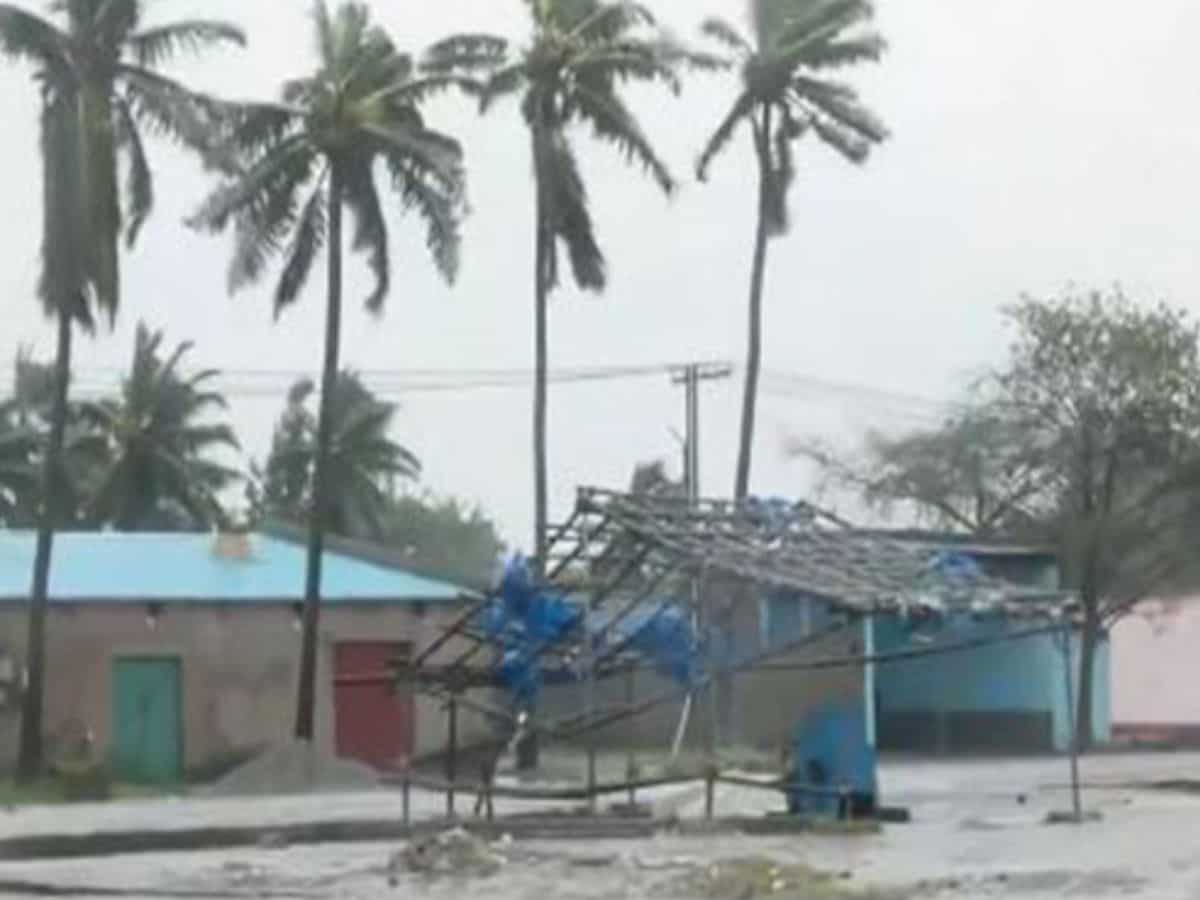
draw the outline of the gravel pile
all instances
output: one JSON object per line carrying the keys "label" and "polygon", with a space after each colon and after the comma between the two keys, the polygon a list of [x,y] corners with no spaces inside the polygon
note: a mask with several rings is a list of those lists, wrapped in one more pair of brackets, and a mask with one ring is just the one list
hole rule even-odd
{"label": "gravel pile", "polygon": [[336,758],[319,750],[306,742],[298,741],[268,749],[225,775],[205,792],[213,796],[233,796],[298,794],[316,792],[349,792],[372,789],[378,785],[378,775],[372,768],[360,763]]}

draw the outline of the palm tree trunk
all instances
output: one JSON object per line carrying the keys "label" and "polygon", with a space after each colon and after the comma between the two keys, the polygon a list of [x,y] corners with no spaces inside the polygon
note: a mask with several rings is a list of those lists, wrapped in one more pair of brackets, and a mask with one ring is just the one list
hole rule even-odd
{"label": "palm tree trunk", "polygon": [[[547,396],[548,348],[548,312],[550,236],[545,223],[546,211],[538,139],[534,136],[534,151],[536,191],[535,210],[535,367],[533,423],[534,489],[535,512],[533,576],[541,581],[546,571],[548,503]],[[539,743],[536,731],[532,729],[516,741],[517,768],[523,772],[538,768]]]}
{"label": "palm tree trunk", "polygon": [[310,507],[300,669],[295,734],[297,739],[311,742],[314,737],[318,640],[321,598],[321,574],[328,504],[327,498],[328,470],[333,421],[333,405],[339,369],[342,293],[342,179],[339,164],[335,161],[330,168],[329,197],[327,317],[312,496]]}
{"label": "palm tree trunk", "polygon": [[548,337],[548,301],[549,281],[547,272],[549,247],[545,218],[546,213],[541,172],[536,175],[535,250],[535,371],[533,425],[534,485],[535,499],[534,559],[535,575],[539,578],[544,575],[547,549],[548,491],[547,407]]}
{"label": "palm tree trunk", "polygon": [[762,340],[762,305],[768,241],[768,212],[772,182],[770,175],[769,142],[770,138],[770,108],[764,111],[761,134],[756,131],[755,143],[758,154],[760,180],[757,227],[755,241],[749,303],[749,329],[739,449],[735,486],[735,499],[740,501],[748,497],[751,472],[758,386],[761,366]]}
{"label": "palm tree trunk", "polygon": [[69,314],[59,313],[58,334],[50,433],[43,460],[41,478],[41,504],[31,590],[27,642],[27,662],[28,682],[23,698],[17,776],[20,781],[31,781],[40,775],[43,762],[43,725],[46,653],[46,625],[48,601],[48,588],[55,528],[58,524],[60,486],[71,360],[72,319]]}

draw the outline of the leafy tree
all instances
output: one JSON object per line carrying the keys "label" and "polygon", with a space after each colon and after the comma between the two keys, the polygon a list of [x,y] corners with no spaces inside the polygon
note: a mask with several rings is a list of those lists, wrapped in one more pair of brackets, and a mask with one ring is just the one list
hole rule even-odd
{"label": "leafy tree", "polygon": [[1017,330],[1008,365],[996,380],[997,404],[1023,432],[1043,487],[1044,531],[1059,548],[1068,584],[1078,591],[1084,619],[1080,655],[1078,734],[1085,749],[1093,738],[1092,688],[1096,645],[1109,626],[1149,593],[1163,589],[1191,566],[1194,550],[1189,539],[1200,520],[1200,340],[1195,322],[1182,309],[1134,304],[1119,291],[1068,294],[1052,300],[1025,299],[1007,313]]}
{"label": "leafy tree", "polygon": [[[642,539],[623,529],[614,533],[599,553],[594,556],[586,576],[590,582],[611,583],[620,577],[624,591],[634,592],[648,588],[654,577],[639,560],[639,551],[645,546]],[[670,477],[663,461],[654,460],[637,464],[630,479],[628,490],[631,495],[657,499],[677,503],[682,512],[688,502],[688,491],[685,482]],[[675,578],[657,583],[661,594],[668,595],[682,591],[686,585],[683,579]]]}
{"label": "leafy tree", "polygon": [[[222,43],[243,43],[241,32],[229,25],[206,21],[190,21],[149,28],[141,27],[142,3],[138,0],[61,0],[52,5],[63,20],[61,25],[7,3],[0,4],[0,56],[32,64],[42,100],[40,150],[43,172],[43,216],[42,265],[38,292],[46,314],[58,322],[50,430],[42,464],[42,496],[30,602],[28,646],[29,683],[23,699],[18,775],[25,780],[35,777],[42,764],[42,712],[44,689],[46,598],[55,526],[60,522],[62,454],[66,429],[73,324],[91,330],[98,312],[115,317],[119,303],[119,238],[122,228],[131,247],[153,207],[153,180],[143,141],[143,130],[167,135],[195,148],[206,144],[208,101],[157,71],[180,52]],[[123,157],[128,163],[126,198],[121,202],[117,163]]]}
{"label": "leafy tree", "polygon": [[873,510],[890,517],[900,508],[922,526],[986,537],[1028,534],[1037,524],[1037,502],[1043,494],[1038,467],[1021,429],[982,402],[968,405],[937,427],[894,436],[874,432],[868,435],[862,452],[852,459],[822,441],[794,441],[789,450],[815,464],[822,477],[823,488],[857,493]]}
{"label": "leafy tree", "polygon": [[416,568],[460,584],[487,589],[493,585],[497,563],[505,548],[494,523],[481,509],[454,498],[439,498],[427,493],[397,496],[389,502],[383,539],[386,544],[403,552]]}
{"label": "leafy tree", "polygon": [[1196,324],[1185,312],[1165,306],[1142,306],[1115,292],[1068,293],[1055,299],[1026,299],[1006,312],[1017,333],[1008,360],[963,415],[939,429],[871,447],[865,465],[832,462],[834,473],[854,472],[846,483],[861,489],[869,502],[902,501],[963,532],[1048,544],[1058,550],[1065,586],[1077,592],[1081,613],[1078,738],[1085,750],[1094,738],[1092,702],[1096,648],[1109,627],[1145,598],[1196,576],[1192,536],[1200,523],[1200,345]]}
{"label": "leafy tree", "polygon": [[310,379],[301,379],[294,384],[288,393],[285,409],[275,428],[270,452],[264,469],[252,466],[251,476],[247,484],[252,518],[258,520],[268,517],[280,518],[288,522],[300,523],[306,520],[312,472],[312,457],[306,451],[309,435],[315,431],[315,422],[305,404],[313,392],[313,385]]}
{"label": "leafy tree", "polygon": [[211,414],[228,410],[224,396],[208,386],[219,373],[212,369],[186,375],[180,368],[193,344],[181,343],[168,355],[162,354],[163,333],[138,325],[132,366],[123,383],[119,397],[86,404],[82,413],[94,429],[91,439],[97,447],[95,458],[103,459],[89,486],[88,518],[94,523],[107,525],[121,531],[156,530],[173,527],[193,529],[221,524],[226,520],[219,494],[238,478],[237,472],[211,458],[214,451],[240,449],[233,431],[226,423],[212,421]]}
{"label": "leafy tree", "polygon": [[283,253],[284,263],[274,296],[277,313],[293,303],[307,283],[318,253],[327,247],[326,323],[312,503],[307,554],[304,618],[296,727],[296,738],[311,740],[314,732],[316,661],[323,545],[330,501],[336,496],[330,474],[334,430],[333,405],[339,369],[342,307],[342,210],[348,207],[356,220],[352,248],[365,254],[376,283],[366,300],[368,310],[379,313],[389,292],[391,275],[387,224],[375,178],[377,162],[387,172],[404,208],[426,222],[428,247],[445,278],[452,279],[458,267],[460,214],[464,179],[461,148],[456,140],[427,126],[420,107],[431,95],[456,83],[454,78],[419,73],[410,55],[400,52],[382,28],[371,25],[366,5],[345,2],[334,15],[318,0],[314,16],[319,64],[315,74],[285,83],[281,102],[246,105],[229,118],[223,143],[241,164],[210,197],[193,220],[198,226],[215,231],[235,226],[235,248],[229,274],[229,288],[235,290],[262,278],[270,259]]}
{"label": "leafy tree", "polygon": [[[395,479],[416,479],[421,465],[413,454],[390,437],[396,406],[378,400],[354,373],[345,371],[339,376],[330,410],[332,435],[328,467],[329,500],[325,505],[325,529],[341,537],[383,539],[393,523],[391,495]],[[289,392],[288,405],[278,425],[263,480],[264,513],[289,521],[300,522],[307,517],[313,498],[317,432],[316,420],[304,405],[314,391],[311,381],[301,380]]]}
{"label": "leafy tree", "polygon": [[37,433],[27,425],[23,425],[12,401],[0,407],[0,525],[10,527],[20,522],[23,511],[28,509],[30,496],[35,492],[37,484],[35,458],[38,441]]}
{"label": "leafy tree", "polygon": [[652,13],[639,3],[596,0],[525,0],[533,23],[531,38],[524,48],[511,48],[505,40],[484,35],[457,35],[430,48],[426,65],[441,73],[484,71],[489,73],[481,94],[481,108],[486,111],[500,97],[521,94],[520,109],[530,136],[535,186],[534,287],[535,375],[533,421],[535,518],[534,543],[535,563],[542,568],[546,549],[548,512],[547,389],[549,295],[560,283],[560,251],[565,250],[575,282],[583,290],[602,292],[607,282],[606,262],[594,228],[585,186],[569,131],[572,125],[590,126],[596,139],[614,147],[631,162],[639,163],[665,193],[671,194],[676,184],[623,98],[621,89],[626,82],[660,82],[679,93],[679,66],[686,61],[702,62],[646,30],[656,28]]}
{"label": "leafy tree", "polygon": [[29,426],[36,418],[47,418],[52,404],[54,383],[54,365],[38,362],[28,346],[21,346],[18,351],[14,366],[14,388],[11,400],[12,411],[22,426]]}
{"label": "leafy tree", "polygon": [[[29,529],[38,527],[43,487],[37,474],[42,469],[52,420],[54,392],[54,365],[37,361],[26,348],[20,348],[15,362],[13,395],[4,403],[0,419],[4,419],[16,444],[28,447],[26,465],[17,469],[19,490],[12,490],[5,524],[11,528]],[[83,413],[84,403],[68,402],[58,483],[58,522],[61,527],[87,528],[88,484],[106,461],[103,447],[96,441],[94,429]],[[17,440],[16,433],[24,435]]]}
{"label": "leafy tree", "polygon": [[742,90],[704,148],[697,164],[698,178],[705,180],[712,162],[728,146],[740,127],[750,131],[758,170],[757,216],[749,301],[749,335],[735,495],[740,500],[748,496],[762,349],[762,306],[769,240],[788,232],[788,194],[796,176],[793,144],[811,133],[850,162],[864,163],[873,145],[882,142],[888,134],[882,123],[860,103],[857,93],[850,85],[827,78],[828,71],[879,59],[886,46],[877,33],[860,28],[874,15],[871,0],[750,0],[752,31],[748,37],[723,19],[709,19],[702,30],[730,54],[727,65],[741,68]]}

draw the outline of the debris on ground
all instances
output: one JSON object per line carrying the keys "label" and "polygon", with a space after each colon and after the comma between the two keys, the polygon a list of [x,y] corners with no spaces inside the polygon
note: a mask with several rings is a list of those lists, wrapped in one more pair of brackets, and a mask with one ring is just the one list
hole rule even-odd
{"label": "debris on ground", "polygon": [[1105,870],[1085,872],[1073,872],[1066,870],[1034,870],[951,877],[923,880],[914,885],[914,896],[933,898],[944,896],[980,898],[994,897],[1057,896],[1099,897],[1133,895],[1142,891],[1147,885],[1147,880],[1124,870]]}
{"label": "debris on ground", "polygon": [[660,888],[659,894],[669,897],[701,898],[705,900],[754,900],[758,898],[776,898],[780,900],[902,900],[904,893],[854,890],[845,883],[852,878],[852,873],[826,873],[801,865],[780,862],[767,857],[744,857],[727,859],[700,864]]}
{"label": "debris on ground", "polygon": [[458,877],[486,877],[494,874],[507,863],[508,859],[500,849],[462,829],[458,828],[435,835],[414,840],[393,856],[388,868],[394,877],[400,872],[410,872],[428,876],[451,875]]}
{"label": "debris on ground", "polygon": [[213,796],[229,797],[368,790],[378,787],[378,777],[373,769],[360,763],[336,758],[333,754],[323,752],[306,741],[295,741],[267,749],[227,774],[204,792]]}

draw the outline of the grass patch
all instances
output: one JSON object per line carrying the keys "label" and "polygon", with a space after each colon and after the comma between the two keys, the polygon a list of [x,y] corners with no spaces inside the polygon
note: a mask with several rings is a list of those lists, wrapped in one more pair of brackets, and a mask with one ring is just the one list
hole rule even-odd
{"label": "grass patch", "polygon": [[47,777],[30,783],[17,783],[11,780],[0,780],[0,807],[16,807],[65,804],[75,802],[98,802],[122,800],[149,799],[169,795],[174,792],[167,787],[159,786],[120,784],[109,784],[103,788],[86,786],[82,787],[68,780]]}

